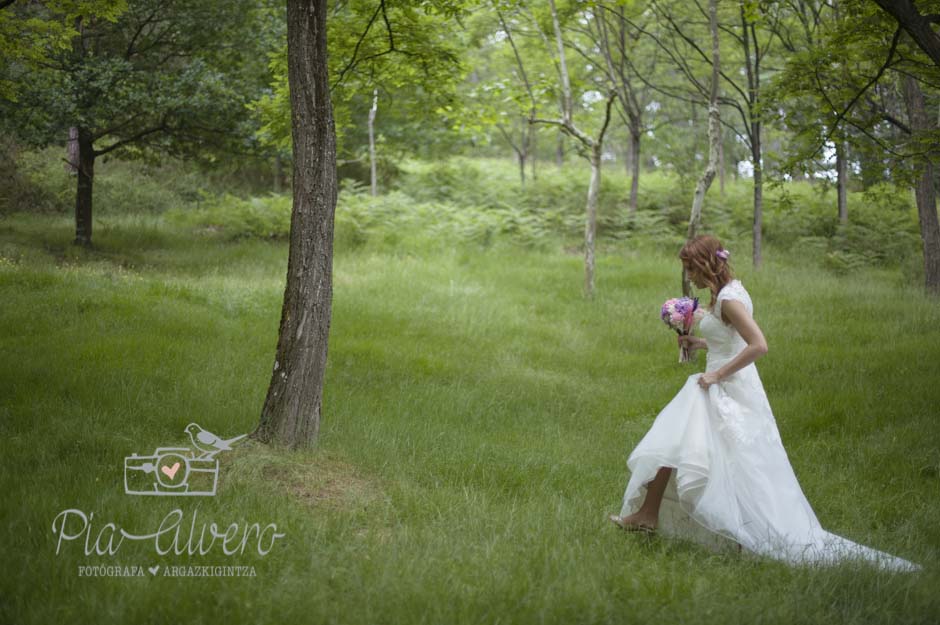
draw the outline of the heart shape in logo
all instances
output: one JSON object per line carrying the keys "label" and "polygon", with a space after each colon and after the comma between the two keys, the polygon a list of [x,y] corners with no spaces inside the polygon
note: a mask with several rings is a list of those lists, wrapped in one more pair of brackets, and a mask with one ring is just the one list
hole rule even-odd
{"label": "heart shape in logo", "polygon": [[172,467],[162,466],[160,470],[172,480],[180,467],[180,463],[176,462]]}
{"label": "heart shape in logo", "polygon": [[156,575],[156,574],[160,567],[157,565],[158,566],[150,567],[149,566],[148,570],[152,575]]}

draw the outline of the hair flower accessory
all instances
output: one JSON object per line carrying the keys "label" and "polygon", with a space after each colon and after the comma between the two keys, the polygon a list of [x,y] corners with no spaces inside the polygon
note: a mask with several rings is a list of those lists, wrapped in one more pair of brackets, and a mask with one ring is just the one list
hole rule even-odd
{"label": "hair flower accessory", "polygon": [[721,248],[717,250],[716,251],[716,255],[720,258],[724,260],[728,259],[730,255],[730,252],[725,249]]}

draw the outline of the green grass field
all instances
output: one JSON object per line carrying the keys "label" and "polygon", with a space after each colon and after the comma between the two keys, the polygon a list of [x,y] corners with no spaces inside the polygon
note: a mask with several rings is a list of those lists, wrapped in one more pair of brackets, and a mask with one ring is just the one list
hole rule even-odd
{"label": "green grass field", "polygon": [[[917,575],[891,574],[852,564],[826,569],[793,569],[775,561],[712,552],[689,542],[625,535],[605,519],[619,509],[627,478],[626,456],[688,376],[705,364],[678,365],[674,338],[657,317],[661,302],[679,293],[676,253],[625,242],[601,244],[595,301],[581,298],[582,258],[557,246],[538,251],[498,245],[484,251],[465,245],[408,251],[375,247],[337,251],[334,268],[334,304],[320,443],[315,451],[285,452],[250,443],[221,456],[221,480],[216,497],[139,497],[123,493],[123,457],[189,441],[182,430],[191,420],[225,437],[249,432],[258,421],[273,362],[287,259],[287,244],[252,240],[231,242],[169,226],[159,217],[110,217],[96,222],[94,252],[73,248],[70,218],[15,215],[0,221],[0,422],[4,460],[2,522],[5,562],[0,591],[0,623],[560,623],[935,623],[940,621],[940,365],[940,307],[887,270],[862,269],[840,276],[768,249],[762,270],[751,270],[748,249],[732,248],[738,274],[751,293],[770,351],[757,364],[793,467],[824,528],[918,562],[926,569]],[[58,545],[52,526],[57,514],[72,507],[93,514],[90,545],[108,522],[134,533],[152,532],[175,507],[197,523],[274,523],[285,536],[266,554],[156,555],[153,543],[125,541],[115,555],[86,555],[82,539]],[[146,572],[147,566],[190,565],[253,565],[256,577],[164,577]],[[79,566],[141,566],[144,577],[80,577]]]}

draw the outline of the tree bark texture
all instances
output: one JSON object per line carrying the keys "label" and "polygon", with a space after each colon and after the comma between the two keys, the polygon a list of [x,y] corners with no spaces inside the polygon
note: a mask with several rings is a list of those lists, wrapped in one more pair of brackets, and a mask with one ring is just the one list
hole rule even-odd
{"label": "tree bark texture", "polygon": [[271,380],[258,427],[250,437],[266,442],[274,442],[290,448],[310,447],[316,441],[321,417],[323,383],[326,369],[332,298],[332,267],[334,214],[337,196],[335,131],[329,88],[326,51],[327,0],[288,0],[288,75],[291,103],[293,151],[293,203],[287,275],[276,356]]}
{"label": "tree bark texture", "polygon": [[[934,181],[934,151],[929,151],[924,156],[915,158],[915,170],[918,174],[915,183],[915,195],[919,218],[922,241],[926,289],[930,294],[940,296],[940,225],[938,219]],[[924,96],[915,78],[905,74],[902,80],[902,89],[910,121],[911,137],[915,139],[934,128],[927,116]]]}
{"label": "tree bark texture", "polygon": [[92,243],[92,216],[94,169],[95,155],[91,130],[81,125],[78,129],[78,159],[77,186],[75,215],[76,223],[76,234],[73,244],[90,247]]}
{"label": "tree bark texture", "polygon": [[79,158],[78,157],[78,127],[72,126],[69,130],[69,137],[67,145],[67,162],[65,165],[65,170],[68,174],[73,175],[77,174]]}

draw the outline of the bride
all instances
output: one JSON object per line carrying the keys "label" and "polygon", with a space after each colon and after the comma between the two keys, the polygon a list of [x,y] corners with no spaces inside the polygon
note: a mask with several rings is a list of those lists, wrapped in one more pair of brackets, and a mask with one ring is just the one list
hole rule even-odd
{"label": "bride", "polygon": [[624,530],[682,536],[721,549],[729,546],[796,564],[833,564],[848,558],[865,558],[889,569],[912,571],[922,568],[906,560],[858,544],[824,530],[803,493],[786,454],[754,361],[768,351],[767,343],[753,316],[752,300],[740,280],[734,278],[728,263],[729,253],[714,236],[702,235],[690,240],[678,254],[690,279],[699,288],[709,287],[712,299],[699,325],[703,337],[679,336],[679,343],[693,349],[707,349],[706,372],[691,375],[679,393],[668,403],[626,461],[631,472],[620,515],[610,515],[610,520]]}

